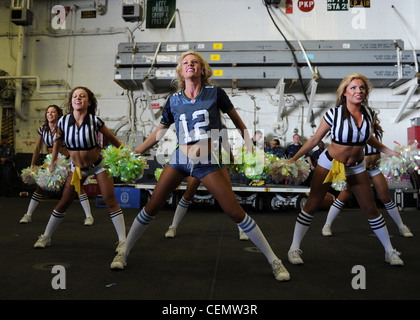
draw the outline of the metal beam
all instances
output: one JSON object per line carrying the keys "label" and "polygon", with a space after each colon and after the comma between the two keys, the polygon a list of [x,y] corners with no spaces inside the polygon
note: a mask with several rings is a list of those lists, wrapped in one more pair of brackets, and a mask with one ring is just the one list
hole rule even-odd
{"label": "metal beam", "polygon": [[404,97],[403,101],[402,101],[398,110],[396,118],[394,119],[394,123],[397,123],[406,107],[407,107],[408,103],[414,94],[417,89],[419,85],[419,80],[418,78],[414,78],[409,81],[405,83],[394,89],[393,90],[393,95],[398,95],[406,91],[407,91],[406,95]]}

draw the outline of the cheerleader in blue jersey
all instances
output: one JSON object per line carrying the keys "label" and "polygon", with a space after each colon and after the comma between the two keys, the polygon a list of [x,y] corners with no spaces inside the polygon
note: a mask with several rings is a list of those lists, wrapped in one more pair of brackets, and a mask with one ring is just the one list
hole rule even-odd
{"label": "cheerleader in blue jersey", "polygon": [[220,112],[227,113],[246,141],[248,148],[252,148],[251,140],[246,131],[246,127],[233,106],[225,92],[221,89],[210,84],[209,79],[212,75],[212,71],[206,60],[198,52],[188,51],[181,55],[176,70],[178,77],[178,85],[179,91],[169,98],[164,109],[160,124],[134,152],[143,154],[160,140],[170,125],[174,122],[178,137],[178,147],[163,170],[154,190],[152,197],[134,220],[124,245],[111,264],[111,269],[124,269],[128,255],[136,242],[176,188],[186,176],[192,176],[198,179],[217,200],[221,207],[229,216],[248,236],[253,243],[263,252],[272,268],[275,278],[280,281],[290,280],[289,274],[272,250],[260,229],[252,218],[247,215],[237,201],[227,177],[226,168],[219,161],[219,154],[212,153],[214,141],[218,143],[222,126]]}
{"label": "cheerleader in blue jersey", "polygon": [[[45,112],[45,120],[43,125],[38,128],[38,136],[31,163],[32,168],[35,164],[43,146],[45,144],[49,155],[52,151],[53,145],[55,140],[58,120],[63,114],[61,109],[56,105],[49,105]],[[43,189],[38,186],[37,187],[32,196],[26,214],[18,221],[22,224],[26,224],[32,222],[32,214],[38,206],[41,199],[44,193]],[[85,213],[84,225],[88,226],[93,224],[94,220],[92,216],[89,201],[86,194],[83,189],[79,197],[80,203]],[[64,145],[59,152],[65,156],[68,156],[68,151]]]}
{"label": "cheerleader in blue jersey", "polygon": [[355,73],[347,76],[341,81],[337,91],[336,107],[330,109],[324,116],[315,134],[308,140],[290,161],[295,161],[315,147],[329,131],[332,141],[329,147],[321,154],[313,177],[310,194],[306,203],[296,221],[292,243],[288,253],[289,261],[293,264],[303,264],[302,253],[300,246],[301,242],[311,223],[313,217],[328,190],[331,186],[331,182],[346,179],[362,210],[366,213],[371,227],[385,249],[385,261],[393,265],[402,266],[403,262],[399,256],[401,254],[393,248],[384,219],[376,207],[370,182],[365,166],[364,148],[366,144],[388,155],[398,156],[397,152],[391,150],[382,144],[373,134],[373,124],[375,113],[368,105],[368,97],[371,87],[369,80],[363,75]]}
{"label": "cheerleader in blue jersey", "polygon": [[119,147],[121,143],[111,132],[100,118],[96,117],[97,101],[93,93],[88,88],[82,87],[76,87],[70,92],[67,103],[69,110],[68,114],[60,118],[57,125],[57,133],[52,153],[52,157],[50,168],[51,173],[55,170],[55,162],[60,148],[64,142],[69,152],[72,161],[71,166],[71,171],[68,176],[63,189],[62,197],[54,209],[51,215],[45,230],[34,245],[35,248],[44,248],[51,245],[51,237],[63,219],[76,194],[80,195],[83,183],[89,175],[95,175],[105,203],[110,213],[111,219],[118,236],[118,241],[117,252],[125,240],[126,234],[123,212],[119,206],[115,197],[113,179],[103,167],[103,161],[98,139],[98,132],[101,132],[106,139],[114,146]]}
{"label": "cheerleader in blue jersey", "polygon": [[[366,170],[379,198],[390,216],[397,225],[400,235],[407,237],[413,237],[413,235],[409,228],[403,223],[401,216],[390,196],[387,182],[384,176],[377,166],[380,160],[380,152],[369,145],[366,145],[364,150],[366,166]],[[339,195],[330,208],[327,217],[324,227],[322,229],[322,234],[325,236],[332,236],[332,231],[331,226],[335,219],[343,208],[346,201],[350,199],[351,195],[351,187],[347,185],[345,189],[341,191]],[[376,114],[374,124],[374,136],[380,141],[382,141],[383,130]]]}

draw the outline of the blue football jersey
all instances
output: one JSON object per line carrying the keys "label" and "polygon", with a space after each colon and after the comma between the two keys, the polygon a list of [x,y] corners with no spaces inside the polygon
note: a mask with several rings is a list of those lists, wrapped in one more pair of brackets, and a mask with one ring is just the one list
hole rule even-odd
{"label": "blue football jersey", "polygon": [[175,123],[178,139],[178,144],[190,144],[205,139],[209,139],[211,135],[210,131],[213,129],[223,129],[220,115],[220,111],[227,113],[234,107],[224,90],[218,87],[212,86],[203,86],[198,96],[194,99],[187,98],[182,90],[172,95],[167,101],[161,119],[161,123],[167,125]]}

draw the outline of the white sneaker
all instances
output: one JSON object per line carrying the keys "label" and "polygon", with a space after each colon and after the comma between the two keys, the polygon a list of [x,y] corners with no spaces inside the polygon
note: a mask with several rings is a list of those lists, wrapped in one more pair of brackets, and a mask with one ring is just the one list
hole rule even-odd
{"label": "white sneaker", "polygon": [[115,252],[119,253],[119,252],[123,251],[123,246],[125,245],[126,241],[127,240],[122,240],[117,242],[117,246]]}
{"label": "white sneaker", "polygon": [[165,232],[165,237],[168,238],[174,238],[176,235],[176,228],[171,225],[170,227],[169,225],[169,227],[166,233]]}
{"label": "white sneaker", "polygon": [[239,230],[239,238],[242,242],[243,241],[249,240],[249,238],[243,230],[241,230],[243,229]]}
{"label": "white sneaker", "polygon": [[21,219],[19,222],[19,223],[24,224],[30,223],[32,221],[31,219],[31,215],[25,214]]}
{"label": "white sneaker", "polygon": [[392,251],[388,252],[385,253],[385,261],[394,266],[403,266],[404,264],[402,260],[401,260],[399,256],[401,253],[396,251],[394,248]]}
{"label": "white sneaker", "polygon": [[94,218],[93,217],[89,217],[84,220],[84,224],[85,226],[89,226],[93,225],[94,221]]}
{"label": "white sneaker", "polygon": [[126,265],[127,267],[126,258],[124,257],[125,253],[122,251],[120,251],[115,257],[112,262],[110,266],[111,269],[119,269],[123,270]]}
{"label": "white sneaker", "polygon": [[290,275],[289,273],[283,265],[281,261],[282,260],[276,259],[278,260],[274,260],[272,264],[272,271],[274,275],[276,280],[281,281],[286,281],[290,280]]}
{"label": "white sneaker", "polygon": [[404,226],[400,229],[399,230],[400,235],[404,236],[405,237],[413,237],[413,235],[409,228],[405,225],[402,225]]}
{"label": "white sneaker", "polygon": [[325,224],[322,229],[322,235],[327,237],[332,236],[332,234],[331,225],[329,224]]}
{"label": "white sneaker", "polygon": [[44,235],[40,235],[37,241],[34,245],[34,248],[44,248],[51,245],[51,238]]}
{"label": "white sneaker", "polygon": [[302,253],[303,253],[302,250],[298,249],[292,249],[294,250],[289,250],[288,255],[288,259],[291,264],[299,265],[304,263],[301,257]]}

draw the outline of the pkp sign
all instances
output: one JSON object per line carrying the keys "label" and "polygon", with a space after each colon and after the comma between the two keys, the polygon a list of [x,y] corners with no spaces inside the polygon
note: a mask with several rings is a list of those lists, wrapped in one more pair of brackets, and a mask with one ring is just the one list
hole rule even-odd
{"label": "pkp sign", "polygon": [[297,5],[300,10],[304,12],[309,12],[314,8],[315,2],[314,0],[298,0]]}

